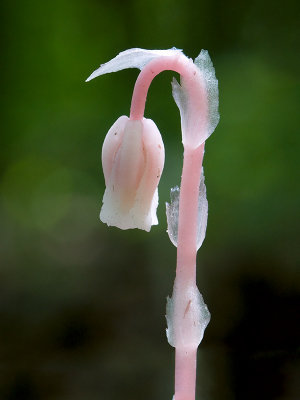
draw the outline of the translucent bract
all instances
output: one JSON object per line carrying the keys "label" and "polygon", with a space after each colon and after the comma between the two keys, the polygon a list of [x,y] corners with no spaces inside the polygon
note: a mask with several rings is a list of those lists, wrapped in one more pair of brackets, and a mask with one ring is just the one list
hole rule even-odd
{"label": "translucent bract", "polygon": [[205,303],[201,294],[195,285],[191,285],[184,291],[178,290],[175,283],[172,297],[167,299],[166,318],[168,327],[166,331],[168,341],[171,346],[176,347],[193,348],[199,345],[203,338],[204,332],[210,320],[210,313]]}
{"label": "translucent bract", "polygon": [[[177,247],[178,233],[179,206],[180,191],[179,186],[175,186],[177,187],[171,188],[170,198],[171,196],[171,203],[166,203],[166,209],[168,229],[167,231],[170,239],[173,244]],[[206,232],[208,212],[208,204],[206,196],[206,190],[204,174],[202,168],[202,171],[199,188],[198,207],[197,230],[197,250],[200,248],[204,240]]]}
{"label": "translucent bract", "polygon": [[189,144],[193,147],[197,147],[205,141],[214,131],[219,121],[219,117],[218,106],[219,102],[218,97],[218,82],[215,75],[215,71],[211,60],[207,50],[201,50],[200,54],[195,60],[194,65],[197,67],[194,72],[195,76],[192,82],[182,76],[180,81],[181,85],[173,77],[172,86],[172,91],[173,97],[179,109],[181,118],[182,135],[183,145]]}

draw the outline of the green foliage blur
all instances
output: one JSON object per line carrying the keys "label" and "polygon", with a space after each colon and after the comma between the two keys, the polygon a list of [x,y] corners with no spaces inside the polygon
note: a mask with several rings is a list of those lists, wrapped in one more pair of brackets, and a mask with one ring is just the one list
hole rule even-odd
{"label": "green foliage blur", "polygon": [[299,186],[299,28],[295,1],[289,0],[283,3],[266,1],[168,0],[59,0],[46,1],[28,0],[24,1],[3,1],[1,5],[2,72],[0,192],[0,399],[9,400],[150,400],[171,399],[173,394],[174,351],[167,343],[165,335],[165,299],[171,293],[175,272],[176,252],[166,233],[165,202],[169,200],[170,187],[179,184],[182,162],[179,113],[171,95],[172,72],[163,73],[155,79],[149,92],[145,116],[155,121],[165,142],[166,162],[159,189],[160,203],[158,213],[160,224],[149,233],[108,228],[98,219],[104,187],[100,156],[102,143],[108,129],[120,115],[128,115],[133,86],[139,71],[128,70],[98,78],[88,83],[84,81],[93,70],[125,49],[136,47],[152,49],[181,48],[190,57],[196,58],[202,48],[207,49],[213,61],[219,83],[221,121],[207,142],[204,164],[209,205],[209,215],[206,239],[198,254],[198,285],[211,312],[212,318],[199,349],[197,387],[197,400],[266,399],[293,400],[300,397],[299,324],[298,216]]}

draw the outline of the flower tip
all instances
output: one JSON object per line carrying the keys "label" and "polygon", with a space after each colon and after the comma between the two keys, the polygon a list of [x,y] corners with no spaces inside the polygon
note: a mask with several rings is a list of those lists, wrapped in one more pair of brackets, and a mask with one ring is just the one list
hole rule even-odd
{"label": "flower tip", "polygon": [[85,82],[88,82],[97,77],[103,74],[102,69],[102,65],[100,65],[100,67],[91,73],[89,77],[87,78]]}
{"label": "flower tip", "polygon": [[85,82],[89,82],[90,81],[94,78],[95,78],[94,73],[94,71],[85,81]]}

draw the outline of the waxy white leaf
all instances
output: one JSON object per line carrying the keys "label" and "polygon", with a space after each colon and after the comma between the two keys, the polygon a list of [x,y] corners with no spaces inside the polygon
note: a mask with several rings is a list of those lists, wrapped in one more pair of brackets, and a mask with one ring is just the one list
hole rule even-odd
{"label": "waxy white leaf", "polygon": [[207,50],[201,50],[199,56],[195,59],[194,63],[200,70],[203,73],[207,93],[208,101],[208,114],[209,124],[207,133],[208,137],[213,133],[220,119],[219,111],[218,110],[219,104],[219,100],[218,81],[215,74],[215,70],[212,62]]}
{"label": "waxy white leaf", "polygon": [[210,313],[207,306],[204,301],[203,297],[196,286],[193,284],[183,290],[178,289],[175,281],[172,297],[167,297],[166,317],[167,323],[167,328],[166,332],[168,341],[171,346],[180,348],[184,347],[193,349],[199,345],[203,338],[204,332],[210,320]]}
{"label": "waxy white leaf", "polygon": [[131,68],[137,68],[141,70],[143,67],[155,58],[160,57],[167,57],[171,56],[175,54],[179,54],[183,51],[175,48],[164,50],[149,50],[137,48],[132,48],[134,49],[129,49],[120,53],[114,58],[106,63],[103,64],[97,69],[87,78],[86,82],[91,80],[98,76],[108,73],[116,72],[124,69]]}
{"label": "waxy white leaf", "polygon": [[[197,232],[197,250],[200,248],[204,240],[206,232],[208,213],[208,203],[206,195],[206,190],[204,173],[202,168],[199,188],[198,207]],[[170,239],[173,244],[177,247],[178,235],[179,206],[180,190],[178,186],[171,188],[171,194],[170,192],[171,202],[166,204],[166,209],[168,229],[167,231]]]}
{"label": "waxy white leaf", "polygon": [[205,96],[206,101],[206,105],[205,109],[201,103],[201,95],[198,99],[199,103],[197,104],[195,100],[191,101],[190,92],[191,88],[187,83],[186,79],[181,75],[180,85],[174,77],[172,84],[172,91],[173,97],[180,111],[183,140],[184,144],[188,138],[194,138],[197,143],[193,143],[196,147],[205,141],[212,134],[219,122],[219,116],[218,107],[219,103],[218,96],[218,82],[215,75],[215,71],[211,60],[207,50],[201,50],[200,55],[196,58],[194,63],[199,71],[198,80],[195,80],[194,84],[199,85],[199,93],[203,90],[202,96]]}

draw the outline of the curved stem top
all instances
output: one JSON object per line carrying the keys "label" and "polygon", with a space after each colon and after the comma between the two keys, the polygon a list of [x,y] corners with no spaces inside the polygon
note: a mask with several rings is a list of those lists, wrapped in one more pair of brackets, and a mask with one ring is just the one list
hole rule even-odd
{"label": "curved stem top", "polygon": [[218,107],[218,84],[215,74],[214,68],[207,51],[203,49],[194,62],[183,54],[182,51],[174,48],[167,50],[149,50],[134,48],[120,53],[113,59],[102,65],[91,74],[87,81],[104,74],[118,71],[128,68],[139,68],[141,72],[136,82],[131,105],[130,118],[136,120],[143,118],[147,93],[152,80],[156,75],[165,70],[172,70],[179,73],[181,77],[181,84],[180,86],[175,79],[172,83],[173,96],[180,111],[182,130],[182,139],[184,147],[196,148],[202,144],[210,135],[214,130],[217,125],[219,120]]}
{"label": "curved stem top", "polygon": [[[180,109],[183,128],[183,142],[185,146],[197,147],[205,140],[202,140],[202,133],[207,124],[208,114],[208,102],[205,84],[204,80],[198,67],[189,59],[181,53],[176,53],[167,57],[165,56],[158,57],[149,62],[142,70],[139,75],[135,84],[131,103],[130,116],[130,120],[138,120],[143,119],[148,89],[155,76],[164,71],[169,70],[174,71],[180,74],[182,87],[177,82],[173,83],[173,94],[176,102]],[[199,125],[199,115],[202,119]],[[190,125],[190,128],[183,126]]]}

